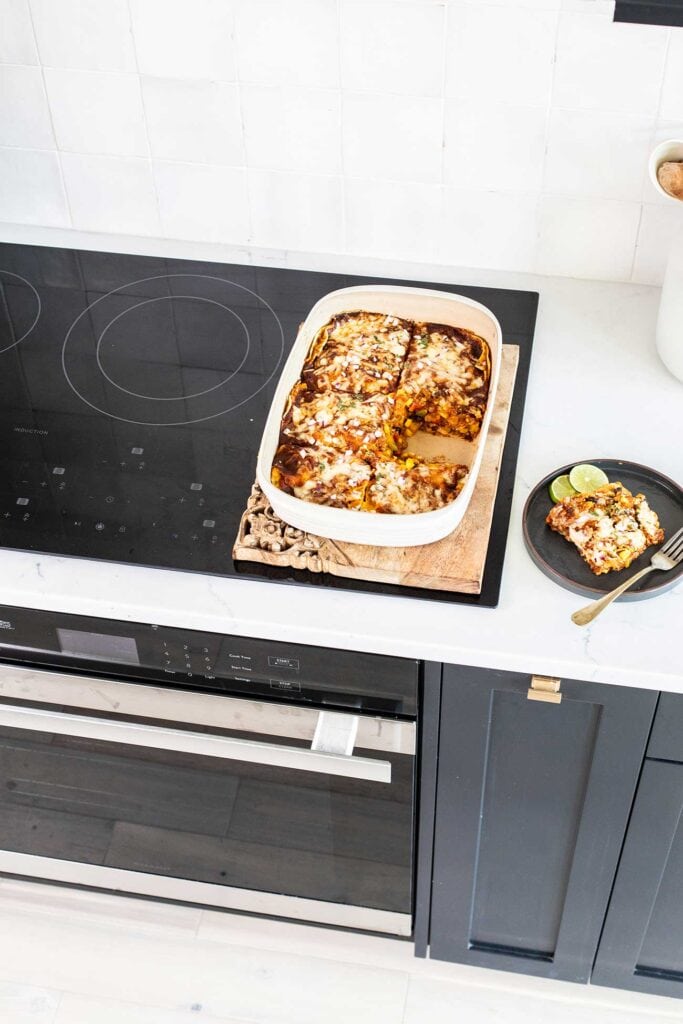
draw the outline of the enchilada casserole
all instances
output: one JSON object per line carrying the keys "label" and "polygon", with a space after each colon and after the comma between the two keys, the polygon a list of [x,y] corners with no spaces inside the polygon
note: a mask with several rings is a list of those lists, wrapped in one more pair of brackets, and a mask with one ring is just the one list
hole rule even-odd
{"label": "enchilada casserole", "polygon": [[449,436],[456,435],[472,441],[479,433],[487,402],[490,371],[490,352],[484,340],[465,329],[429,323],[415,325],[414,336],[402,371],[396,398],[396,417],[409,434],[420,428],[432,433]]}
{"label": "enchilada casserole", "polygon": [[580,493],[561,499],[550,511],[546,519],[549,526],[575,545],[594,574],[599,575],[628,567],[650,545],[660,543],[664,537],[657,515],[649,506],[643,493],[634,495],[619,482],[608,484],[588,493]]}
{"label": "enchilada casserole", "polygon": [[336,315],[317,332],[304,363],[299,380],[290,391],[281,423],[279,445],[272,465],[271,480],[278,488],[304,500],[335,507],[395,514],[410,514],[434,510],[454,500],[464,485],[468,468],[439,458],[423,459],[408,451],[408,440],[419,428],[431,433],[474,440],[479,433],[487,403],[491,366],[490,349],[482,338],[466,330],[439,324],[416,323],[385,314],[360,311]]}

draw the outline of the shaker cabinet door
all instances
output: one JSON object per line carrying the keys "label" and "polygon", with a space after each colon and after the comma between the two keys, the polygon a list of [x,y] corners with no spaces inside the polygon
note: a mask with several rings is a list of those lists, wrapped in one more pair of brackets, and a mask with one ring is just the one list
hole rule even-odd
{"label": "shaker cabinet door", "polygon": [[592,978],[592,983],[683,998],[683,764],[646,760],[622,855]]}
{"label": "shaker cabinet door", "polygon": [[529,675],[444,665],[438,771],[430,943],[433,958],[574,981],[587,981],[595,954],[656,703],[655,692],[563,679],[561,704],[528,699]]}

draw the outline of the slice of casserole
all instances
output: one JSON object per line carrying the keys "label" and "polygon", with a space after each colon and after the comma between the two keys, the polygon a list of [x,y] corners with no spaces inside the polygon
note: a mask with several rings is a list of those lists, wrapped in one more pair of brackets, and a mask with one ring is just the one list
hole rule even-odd
{"label": "slice of casserole", "polygon": [[293,442],[285,442],[279,446],[275,455],[271,472],[271,482],[285,492],[306,501],[339,508],[358,509],[362,508],[372,471],[371,466],[353,452],[312,445],[303,447]]}
{"label": "slice of casserole", "polygon": [[304,446],[316,445],[320,447],[355,452],[367,456],[395,450],[395,442],[391,427],[394,404],[393,396],[379,394],[367,396],[356,394],[336,392],[310,392],[304,384],[298,384],[290,394],[289,405],[281,423],[281,441],[289,440]]}
{"label": "slice of casserole", "polygon": [[661,543],[664,537],[657,515],[649,506],[643,494],[634,495],[618,481],[604,486],[590,493],[574,495],[563,499],[552,508],[546,519],[549,526],[575,545],[594,574],[598,575],[628,567],[649,545]]}
{"label": "slice of casserole", "polygon": [[415,455],[403,458],[389,459],[376,464],[373,478],[367,492],[366,503],[369,511],[399,514],[410,514],[430,511],[448,504],[458,496],[467,476],[467,467],[436,461],[429,462],[420,460]]}
{"label": "slice of casserole", "polygon": [[303,367],[301,377],[312,391],[335,391],[366,395],[393,392],[396,388],[411,337],[412,323],[389,315],[359,311],[337,315],[321,328],[315,338]]}
{"label": "slice of casserole", "polygon": [[396,423],[402,425],[407,437],[421,429],[434,434],[460,436],[472,441],[478,435],[486,408],[491,368],[490,350],[484,339],[464,329],[432,323],[416,323],[396,396]]}

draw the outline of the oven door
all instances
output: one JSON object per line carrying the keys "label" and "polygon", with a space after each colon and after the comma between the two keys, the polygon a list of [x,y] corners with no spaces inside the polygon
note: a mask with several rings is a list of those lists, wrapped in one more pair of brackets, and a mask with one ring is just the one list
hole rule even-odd
{"label": "oven door", "polygon": [[175,690],[0,664],[0,872],[400,935],[411,933],[415,742],[415,723],[365,716],[333,716],[345,736],[357,729],[352,753],[320,749],[320,711],[305,707]]}

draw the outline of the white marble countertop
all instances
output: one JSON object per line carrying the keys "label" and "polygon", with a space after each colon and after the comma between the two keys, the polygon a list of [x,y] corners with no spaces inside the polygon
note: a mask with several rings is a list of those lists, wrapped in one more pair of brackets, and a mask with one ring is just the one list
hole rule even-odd
{"label": "white marble countertop", "polygon": [[[650,465],[679,481],[683,478],[683,387],[660,364],[653,345],[659,290],[645,286],[535,277],[498,272],[418,267],[369,261],[258,253],[252,262],[539,290],[540,304],[500,600],[496,609],[230,579],[10,551],[0,551],[0,603],[57,610],[274,639],[683,692],[683,668],[678,641],[683,623],[683,584],[651,600],[615,604],[588,629],[572,625],[569,613],[585,602],[549,581],[530,561],[523,544],[519,517],[527,494],[538,479],[562,464],[600,457],[623,458]],[[33,231],[10,240],[210,258],[248,262],[250,253],[157,243],[133,244],[129,241]],[[634,427],[632,410],[646,429]]]}

